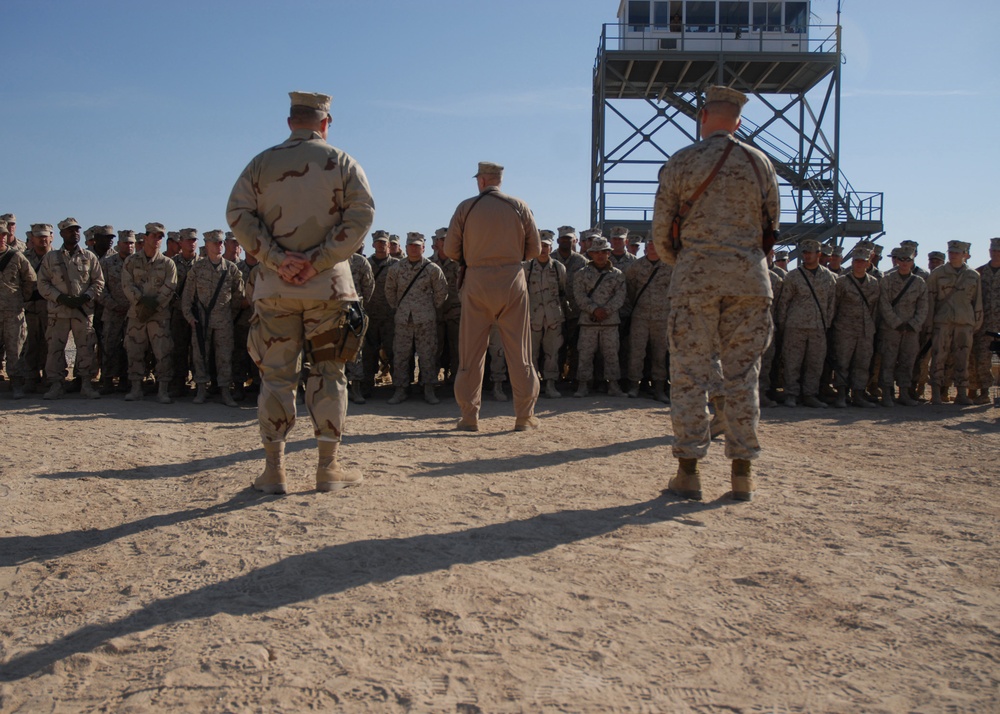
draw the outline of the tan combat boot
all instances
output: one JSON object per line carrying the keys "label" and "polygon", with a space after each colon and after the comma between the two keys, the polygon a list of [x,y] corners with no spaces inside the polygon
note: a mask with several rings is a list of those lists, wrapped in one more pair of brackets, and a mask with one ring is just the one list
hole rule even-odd
{"label": "tan combat boot", "polygon": [[629,383],[629,388],[627,391],[627,396],[630,398],[638,398],[640,389],[640,383],[636,381]]}
{"label": "tan combat boot", "polygon": [[435,390],[435,386],[431,384],[424,385],[424,399],[426,403],[433,405],[440,404],[440,399],[436,395]]}
{"label": "tan combat boot", "polygon": [[42,398],[45,400],[52,400],[61,398],[65,393],[62,380],[60,379],[54,381]]}
{"label": "tan combat boot", "polygon": [[740,501],[750,501],[754,494],[754,484],[752,476],[752,469],[750,460],[738,459],[732,461],[731,481],[732,487],[732,499]]}
{"label": "tan combat boot", "polygon": [[286,494],[286,476],[284,462],[284,442],[264,443],[265,457],[265,467],[263,471],[252,484],[253,489],[267,494],[280,495]]}
{"label": "tan combat boot", "polygon": [[345,470],[338,463],[337,454],[340,442],[318,441],[318,448],[319,456],[316,477],[316,489],[320,492],[330,492],[357,485],[363,482],[363,474],[358,470]]}
{"label": "tan combat boot", "polygon": [[143,398],[142,384],[141,380],[133,380],[130,387],[130,390],[123,399],[126,401],[141,401]]}
{"label": "tan combat boot", "polygon": [[396,387],[393,396],[387,400],[387,404],[392,405],[400,404],[407,399],[407,391],[405,387]]}
{"label": "tan combat boot", "polygon": [[[169,385],[165,382],[159,382],[158,387],[157,402],[161,404],[173,404],[173,399],[168,395]],[[140,389],[141,391],[141,384]]]}
{"label": "tan combat boot", "polygon": [[546,397],[551,399],[558,398],[562,396],[560,392],[558,392],[554,379],[547,379],[546,382],[545,393]]}
{"label": "tan combat boot", "polygon": [[224,405],[231,407],[237,407],[238,405],[234,399],[232,395],[231,391],[229,387],[221,387],[220,392],[221,400]]}
{"label": "tan combat boot", "polygon": [[587,397],[589,393],[589,381],[581,380],[576,391],[573,396],[576,398],[580,398]]}
{"label": "tan combat boot", "polygon": [[954,402],[958,405],[967,406],[973,404],[972,400],[969,396],[967,388],[957,388],[957,395]]}
{"label": "tan combat boot", "polygon": [[192,401],[193,404],[202,404],[206,403],[207,399],[207,384],[197,384],[197,391],[196,395]]}
{"label": "tan combat boot", "polygon": [[973,401],[974,404],[979,405],[986,405],[991,404],[992,401],[989,394],[989,389],[985,388],[978,389],[978,394]]}
{"label": "tan combat boot", "polygon": [[620,386],[617,380],[610,380],[608,388],[608,395],[614,397],[624,397],[625,395]]}
{"label": "tan combat boot", "polygon": [[506,402],[508,398],[503,389],[503,383],[498,381],[493,382],[493,396],[496,401],[502,402]]}
{"label": "tan combat boot", "polygon": [[23,379],[17,378],[11,378],[12,399],[19,400],[25,398],[24,382]]}
{"label": "tan combat boot", "polygon": [[931,404],[936,405],[940,405],[943,403],[942,400],[941,389],[939,385],[932,384],[932,391]]}
{"label": "tan combat boot", "polygon": [[846,387],[842,389],[838,389],[833,404],[834,408],[847,408],[847,401],[846,397],[847,393],[847,389]]}
{"label": "tan combat boot", "polygon": [[883,390],[882,395],[880,402],[883,407],[887,407],[891,408],[895,407],[895,403],[893,395],[893,391],[890,387]]}
{"label": "tan combat boot", "polygon": [[351,382],[350,397],[351,401],[356,404],[365,404],[366,400],[362,394],[360,381],[356,380]]}
{"label": "tan combat boot", "polygon": [[682,498],[690,500],[702,500],[700,477],[698,469],[697,459],[689,458],[679,458],[677,474],[668,482],[668,491]]}
{"label": "tan combat boot", "polygon": [[99,399],[101,396],[98,390],[94,386],[89,378],[83,378],[81,382],[81,387],[80,392],[82,397],[89,399]]}
{"label": "tan combat boot", "polygon": [[670,404],[670,399],[666,392],[666,382],[661,380],[653,381],[653,385],[654,399],[664,404]]}

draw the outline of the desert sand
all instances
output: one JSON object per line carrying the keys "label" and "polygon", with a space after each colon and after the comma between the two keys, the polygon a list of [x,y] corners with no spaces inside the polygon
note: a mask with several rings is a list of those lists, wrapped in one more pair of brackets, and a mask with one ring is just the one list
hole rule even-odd
{"label": "desert sand", "polygon": [[416,398],[389,408],[386,390],[364,406],[351,406],[343,456],[366,473],[364,485],[330,495],[312,491],[315,449],[304,407],[289,441],[290,495],[260,496],[247,488],[262,463],[254,406],[127,403],[118,398],[14,401],[0,393],[4,453],[0,475],[0,712],[288,711],[545,712],[986,712],[1000,709],[1000,569],[997,556],[1000,459],[1000,409],[949,405],[870,410],[765,409],[756,499],[748,504],[728,500],[728,464],[720,440],[703,463],[704,503],[683,502],[661,493],[673,469],[669,409],[653,401],[597,397],[539,401],[540,431],[514,434],[511,404],[485,401],[480,434],[454,432],[455,402],[430,407]]}

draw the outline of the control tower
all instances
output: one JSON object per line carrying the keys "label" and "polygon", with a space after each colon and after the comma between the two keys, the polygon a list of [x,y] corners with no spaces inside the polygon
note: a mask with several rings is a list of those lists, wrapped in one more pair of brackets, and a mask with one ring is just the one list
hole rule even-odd
{"label": "control tower", "polygon": [[707,85],[728,85],[751,96],[736,136],[766,153],[775,165],[781,192],[781,244],[793,244],[806,237],[841,245],[846,237],[858,238],[883,233],[881,193],[854,191],[840,167],[841,53],[840,26],[810,25],[810,2],[800,0],[620,0],[617,23],[604,25],[594,71],[591,225],[623,225],[638,233],[650,231],[658,168],[676,151],[700,138],[698,118]]}

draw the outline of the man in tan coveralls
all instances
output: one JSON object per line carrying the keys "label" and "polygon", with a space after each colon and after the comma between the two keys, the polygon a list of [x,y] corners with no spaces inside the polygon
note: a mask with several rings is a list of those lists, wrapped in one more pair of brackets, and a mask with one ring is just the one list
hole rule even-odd
{"label": "man in tan coveralls", "polygon": [[50,387],[43,399],[57,399],[64,394],[63,381],[67,375],[65,349],[71,330],[77,347],[77,366],[79,373],[73,376],[81,378],[81,396],[93,399],[101,397],[90,381],[96,371],[96,335],[93,324],[94,305],[104,289],[104,278],[96,254],[80,247],[81,227],[75,219],[67,218],[58,225],[64,244],[60,250],[47,253],[38,272],[38,291],[48,302],[48,356],[46,366],[46,374]]}
{"label": "man in tan coveralls", "polygon": [[[758,378],[762,354],[771,339],[770,305],[772,293],[763,244],[763,213],[777,221],[779,214],[779,194],[773,166],[762,152],[737,142],[732,135],[741,124],[740,113],[748,97],[731,88],[710,86],[700,117],[703,140],[674,154],[661,170],[654,206],[653,239],[661,259],[674,266],[669,293],[672,309],[668,320],[671,382],[672,420],[675,437],[673,452],[679,461],[678,471],[667,487],[682,498],[702,499],[697,461],[706,455],[711,441],[707,401],[713,382],[713,356],[717,351],[721,360],[726,407],[725,450],[732,463],[732,498],[749,501],[754,491],[750,463],[761,451],[756,431],[759,420]],[[671,243],[671,224],[682,203],[689,200],[717,165],[718,173],[683,220],[679,252]],[[718,163],[728,145],[733,147],[725,163]]]}
{"label": "man in tan coveralls", "polygon": [[503,166],[488,162],[480,162],[476,177],[480,194],[460,203],[451,219],[445,243],[445,254],[467,266],[462,292],[462,313],[460,327],[460,368],[455,383],[455,396],[462,415],[458,425],[459,430],[477,431],[485,357],[491,325],[496,322],[499,327],[509,370],[515,414],[515,430],[524,431],[537,428],[540,422],[533,414],[539,390],[538,377],[532,364],[528,290],[521,262],[537,257],[540,252],[540,237],[531,211],[525,203],[500,191]]}
{"label": "man in tan coveralls", "polygon": [[266,493],[286,493],[284,452],[285,440],[296,419],[295,397],[303,347],[310,347],[312,364],[304,400],[313,422],[319,454],[316,478],[317,491],[331,491],[362,482],[362,473],[341,468],[337,457],[347,413],[347,386],[343,359],[338,349],[344,330],[350,302],[358,300],[347,259],[360,247],[374,217],[374,201],[363,169],[352,157],[326,142],[330,120],[330,96],[292,91],[288,124],[291,134],[286,141],[257,155],[238,178],[227,205],[227,220],[242,247],[260,262],[260,272],[253,289],[256,323],[251,327],[250,352],[260,369],[262,385],[258,403],[258,415],[267,464],[252,486]]}

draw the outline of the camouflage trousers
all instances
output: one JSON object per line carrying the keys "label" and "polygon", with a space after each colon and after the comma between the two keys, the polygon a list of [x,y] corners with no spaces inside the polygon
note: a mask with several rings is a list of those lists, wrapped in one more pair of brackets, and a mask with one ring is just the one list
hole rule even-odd
{"label": "camouflage trousers", "polygon": [[128,314],[105,310],[102,340],[102,356],[101,373],[102,379],[117,377],[124,378],[128,370],[128,360],[124,342]]}
{"label": "camouflage trousers", "polygon": [[244,384],[253,377],[255,369],[249,355],[247,344],[249,333],[250,319],[253,312],[251,308],[242,309],[234,321],[233,338],[232,367],[234,382],[240,384]]}
{"label": "camouflage trousers", "polygon": [[459,369],[459,344],[458,340],[460,321],[460,317],[438,319],[437,326],[438,343],[437,364],[445,371],[445,381],[453,381]]}
{"label": "camouflage trousers", "polygon": [[632,382],[638,382],[642,380],[647,349],[650,357],[651,377],[653,381],[667,381],[667,371],[668,347],[669,342],[666,322],[661,320],[652,320],[643,317],[633,316],[630,322],[629,343],[628,379]]}
{"label": "camouflage trousers", "polygon": [[124,339],[124,343],[128,358],[128,368],[129,378],[133,385],[140,384],[147,373],[146,355],[151,350],[155,358],[155,373],[158,384],[169,384],[173,375],[173,364],[172,355],[174,349],[169,320],[165,318],[143,322],[129,317]]}
{"label": "camouflage trousers", "polygon": [[369,326],[365,336],[362,358],[364,367],[364,379],[367,386],[372,387],[379,371],[380,353],[384,349],[390,368],[394,361],[393,351],[395,326],[393,317],[375,317],[369,316]]}
{"label": "camouflage trousers", "polygon": [[[777,336],[773,334],[772,338],[762,356],[761,368],[758,382],[760,394],[764,394],[772,388],[772,373],[774,370],[774,361],[777,354],[777,347],[778,343]],[[773,325],[774,315],[773,310],[771,316]]]}
{"label": "camouflage trousers", "polygon": [[202,354],[201,346],[193,327],[192,330],[196,337],[193,341],[192,346],[194,366],[194,382],[199,385],[208,385],[211,381],[209,371],[208,356],[214,356],[214,362],[216,370],[216,382],[220,388],[227,388],[231,386],[232,380],[232,358],[234,339],[233,325],[230,321],[221,326],[215,327],[206,326],[203,330],[205,349],[209,354]]}
{"label": "camouflage trousers", "polygon": [[350,382],[361,382],[364,378],[364,347],[362,346],[353,362],[345,363],[345,373],[346,379]]}
{"label": "camouflage trousers", "polygon": [[619,329],[618,324],[612,325],[580,325],[577,346],[578,356],[577,377],[580,382],[589,381],[593,376],[595,355],[599,349],[603,359],[604,371],[604,378],[608,380],[619,380],[621,376],[619,361]]}
{"label": "camouflage trousers", "polygon": [[46,332],[48,323],[47,308],[43,301],[34,301],[32,309],[26,309],[24,313],[27,331],[26,343],[23,349],[23,358],[26,378],[34,380],[38,379],[44,372],[47,361],[48,347]]}
{"label": "camouflage trousers", "polygon": [[541,358],[542,369],[541,374],[545,380],[558,380],[561,375],[560,365],[558,359],[560,349],[563,343],[563,324],[559,324],[536,329],[532,326],[531,335],[533,363],[537,369]]}
{"label": "camouflage trousers", "polygon": [[[832,343],[834,358],[834,386],[840,389],[850,388],[854,390],[864,390],[868,382],[874,348],[874,334],[861,331],[849,331],[835,330]],[[906,381],[905,386],[910,384]]]}
{"label": "camouflage trousers", "polygon": [[16,312],[9,310],[0,310],[0,338],[2,338],[3,351],[0,353],[0,357],[6,354],[6,371],[9,378],[16,379],[23,379],[26,375],[26,371],[23,356],[24,347],[27,336],[27,329],[23,309]]}
{"label": "camouflage trousers", "polygon": [[176,302],[171,310],[169,329],[173,345],[171,381],[171,387],[176,390],[180,390],[187,382],[188,376],[192,366],[191,353],[192,332],[190,325],[184,317],[179,305]]}
{"label": "camouflage trousers", "polygon": [[984,329],[974,335],[970,361],[970,386],[979,389],[988,389],[993,385],[992,362],[992,352],[990,348],[993,338],[986,335]]}
{"label": "camouflage trousers", "polygon": [[806,395],[816,396],[819,392],[820,382],[827,351],[827,334],[823,328],[791,328],[785,330],[782,349],[785,381],[785,391],[791,396]]}
{"label": "camouflage trousers", "polygon": [[412,374],[413,358],[415,352],[419,365],[419,383],[425,385],[436,385],[438,373],[436,361],[437,355],[437,331],[435,321],[399,323],[395,325],[393,351],[393,386],[398,387],[409,385]]}
{"label": "camouflage trousers", "polygon": [[48,353],[46,365],[46,376],[50,383],[64,380],[67,375],[67,367],[65,351],[69,336],[72,331],[77,351],[74,377],[89,379],[96,374],[96,334],[93,327],[92,316],[65,318],[59,318],[50,313],[46,333],[48,348]]}
{"label": "camouflage trousers", "polygon": [[671,451],[676,458],[705,458],[711,441],[708,397],[718,376],[713,375],[713,356],[717,350],[723,375],[722,394],[726,400],[725,455],[731,459],[756,459],[760,451],[757,429],[759,420],[759,401],[758,384],[761,356],[772,337],[770,298],[757,296],[673,298],[668,323],[671,390],[671,416],[675,440]]}
{"label": "camouflage trousers", "polygon": [[879,374],[879,382],[884,392],[892,390],[895,382],[903,391],[912,385],[915,362],[920,348],[918,332],[891,330],[884,324],[879,335],[879,352],[881,356],[881,362]]}
{"label": "camouflage trousers", "polygon": [[506,356],[504,352],[501,337],[497,325],[495,324],[491,327],[488,344],[488,352],[490,360],[490,371],[491,381],[495,383],[501,383],[507,381]]}
{"label": "camouflage trousers", "polygon": [[[305,342],[334,330],[342,323],[346,308],[346,302],[334,300],[312,300],[272,297],[255,300],[255,313],[251,321],[249,344],[250,354],[260,371],[262,383],[258,403],[258,414],[262,443],[284,442],[296,419],[295,400]],[[347,385],[343,362],[321,360],[312,364],[305,389],[305,403],[314,427],[314,434],[318,440],[340,442],[345,425],[347,410]]]}
{"label": "camouflage trousers", "polygon": [[969,384],[969,361],[973,339],[973,325],[935,324],[933,330],[932,345],[931,384],[940,386],[945,384],[946,374],[946,364],[950,355],[954,360],[954,386],[960,389],[967,388]]}

